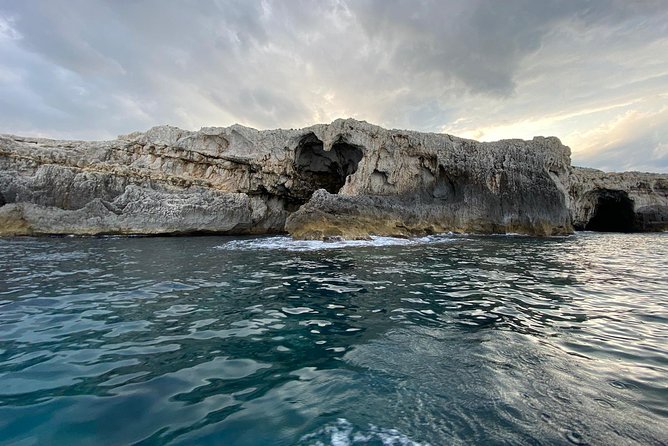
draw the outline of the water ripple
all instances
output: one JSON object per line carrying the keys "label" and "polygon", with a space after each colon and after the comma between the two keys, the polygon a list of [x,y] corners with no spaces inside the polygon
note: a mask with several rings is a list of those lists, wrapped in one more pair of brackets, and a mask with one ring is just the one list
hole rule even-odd
{"label": "water ripple", "polygon": [[278,237],[0,239],[0,444],[232,444],[236,445],[473,444],[663,444],[668,420],[668,337],[667,234],[583,234],[565,238],[438,236],[413,239],[378,238],[352,242],[301,242]]}

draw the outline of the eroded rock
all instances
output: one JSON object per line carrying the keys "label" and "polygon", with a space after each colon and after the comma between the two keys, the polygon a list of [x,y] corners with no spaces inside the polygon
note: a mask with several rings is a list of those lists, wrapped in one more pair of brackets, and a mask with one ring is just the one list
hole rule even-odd
{"label": "eroded rock", "polygon": [[570,178],[571,211],[573,224],[576,229],[581,230],[626,232],[657,231],[668,230],[668,175],[636,172],[608,173],[593,169],[573,167]]}
{"label": "eroded rock", "polygon": [[[593,219],[583,197],[593,190],[577,169],[578,187],[571,183],[570,150],[553,137],[483,143],[448,135],[384,129],[367,123],[348,119],[301,129],[260,131],[237,125],[225,128],[206,127],[194,133],[166,125],[122,136],[110,142],[62,141],[6,135],[0,136],[0,234],[160,234],[189,233],[252,234],[286,232],[300,238],[366,238],[372,235],[406,236],[450,231],[492,233],[512,232],[539,235],[567,234],[572,231],[571,220],[579,223]],[[647,215],[647,228],[662,218],[664,202],[629,190],[634,215]]]}

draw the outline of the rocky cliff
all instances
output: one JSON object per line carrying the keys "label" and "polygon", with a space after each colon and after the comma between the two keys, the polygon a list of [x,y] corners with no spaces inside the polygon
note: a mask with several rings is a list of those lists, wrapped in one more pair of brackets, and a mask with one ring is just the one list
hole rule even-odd
{"label": "rocky cliff", "polygon": [[593,169],[573,167],[571,170],[570,181],[571,212],[574,228],[580,230],[634,232],[668,230],[668,175],[636,172],[608,173]]}
{"label": "rocky cliff", "polygon": [[[404,236],[449,231],[492,233],[510,232],[541,235],[567,234],[572,231],[571,220],[579,224],[593,215],[583,200],[591,178],[570,167],[570,150],[554,138],[537,137],[530,141],[514,140],[483,143],[447,135],[385,129],[350,119],[301,129],[260,131],[237,125],[225,128],[206,128],[193,132],[165,126],[103,142],[63,141],[0,135],[0,235],[55,234],[168,234],[191,233],[247,234],[286,232],[301,238],[339,236],[358,239],[372,234]],[[642,209],[656,205],[653,193],[628,196],[632,200],[642,196]],[[571,180],[571,175],[578,179],[577,188]]]}

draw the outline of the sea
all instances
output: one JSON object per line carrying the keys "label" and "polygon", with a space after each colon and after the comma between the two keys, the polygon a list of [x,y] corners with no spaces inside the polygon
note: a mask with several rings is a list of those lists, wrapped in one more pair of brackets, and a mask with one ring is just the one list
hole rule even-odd
{"label": "sea", "polygon": [[403,445],[668,445],[668,233],[626,234],[581,232],[569,237],[481,236],[451,234],[409,239],[377,237],[367,241],[294,241],[287,237],[164,237],[0,238],[0,445]]}

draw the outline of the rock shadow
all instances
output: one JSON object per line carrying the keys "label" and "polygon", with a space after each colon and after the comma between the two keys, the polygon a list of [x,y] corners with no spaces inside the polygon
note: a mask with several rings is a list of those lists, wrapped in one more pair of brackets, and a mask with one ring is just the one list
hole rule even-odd
{"label": "rock shadow", "polygon": [[324,144],[312,132],[302,138],[297,147],[295,158],[295,168],[298,174],[303,194],[306,201],[317,189],[324,189],[333,194],[337,194],[345,184],[347,177],[355,173],[363,156],[363,149],[340,140],[333,144],[330,151],[324,150]]}
{"label": "rock shadow", "polygon": [[625,191],[602,189],[593,192],[596,194],[592,216],[585,226],[584,230],[603,232],[634,232],[638,230],[635,223],[635,215],[633,202]]}
{"label": "rock shadow", "polygon": [[439,166],[438,173],[434,181],[432,196],[435,200],[444,201],[454,201],[459,188],[455,180],[451,176],[447,174],[443,166]]}

